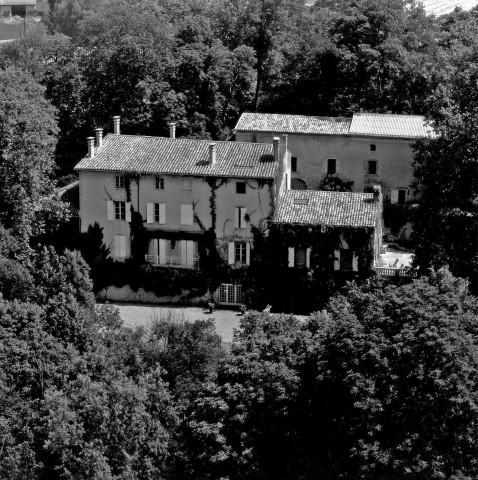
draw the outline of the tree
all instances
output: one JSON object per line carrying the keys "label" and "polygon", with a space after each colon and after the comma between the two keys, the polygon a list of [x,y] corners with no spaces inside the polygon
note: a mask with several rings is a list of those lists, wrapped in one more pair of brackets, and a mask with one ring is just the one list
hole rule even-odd
{"label": "tree", "polygon": [[398,478],[475,478],[478,472],[475,447],[478,438],[477,389],[478,371],[478,301],[469,295],[466,281],[454,277],[445,269],[402,287],[385,286],[379,281],[372,281],[361,287],[351,284],[344,293],[335,297],[323,312],[315,314],[306,323],[287,316],[252,314],[244,319],[232,349],[232,356],[219,371],[217,385],[198,398],[189,418],[185,444],[190,453],[187,473],[208,478],[277,479]]}
{"label": "tree", "polygon": [[52,179],[54,165],[53,155],[58,131],[55,119],[56,111],[44,97],[44,89],[34,81],[31,76],[19,70],[9,68],[0,72],[0,222],[5,228],[10,229],[14,235],[26,242],[34,235],[40,234],[45,228],[45,215],[66,216],[65,206],[55,197]]}

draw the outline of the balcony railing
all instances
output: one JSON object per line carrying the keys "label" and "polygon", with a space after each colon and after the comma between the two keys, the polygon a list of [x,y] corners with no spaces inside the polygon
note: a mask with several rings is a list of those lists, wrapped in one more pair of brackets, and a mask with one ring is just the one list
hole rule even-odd
{"label": "balcony railing", "polygon": [[166,256],[146,255],[145,258],[148,263],[158,266],[167,266],[181,268],[194,268],[197,266],[199,258],[197,257],[184,258],[172,256]]}
{"label": "balcony railing", "polygon": [[397,276],[402,277],[406,277],[417,278],[417,272],[409,268],[401,268],[381,267],[377,267],[377,266],[373,268],[377,273],[380,276],[393,277]]}

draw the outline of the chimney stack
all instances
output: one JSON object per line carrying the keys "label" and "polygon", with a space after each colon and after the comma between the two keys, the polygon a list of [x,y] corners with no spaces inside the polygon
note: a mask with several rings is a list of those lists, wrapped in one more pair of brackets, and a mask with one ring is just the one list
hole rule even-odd
{"label": "chimney stack", "polygon": [[283,134],[282,137],[283,142],[285,147],[285,151],[287,151],[288,145],[288,136],[287,134]]}
{"label": "chimney stack", "polygon": [[381,200],[381,186],[379,185],[374,185],[373,188],[374,201],[376,202],[380,202]]}
{"label": "chimney stack", "polygon": [[103,129],[101,128],[97,128],[95,129],[96,141],[96,148],[98,148],[98,149],[102,147],[103,133]]}
{"label": "chimney stack", "polygon": [[215,165],[216,163],[216,143],[209,143],[209,164],[211,165]]}
{"label": "chimney stack", "polygon": [[114,129],[114,134],[116,135],[120,135],[120,116],[115,116],[113,117]]}
{"label": "chimney stack", "polygon": [[273,141],[274,160],[276,162],[280,161],[279,160],[279,149],[280,139],[279,137],[275,137],[274,136]]}
{"label": "chimney stack", "polygon": [[95,140],[95,138],[93,137],[87,137],[88,151],[88,157],[90,158],[94,158],[95,150],[94,144]]}
{"label": "chimney stack", "polygon": [[174,122],[169,122],[168,124],[170,132],[170,137],[171,139],[175,139],[176,137],[176,123]]}

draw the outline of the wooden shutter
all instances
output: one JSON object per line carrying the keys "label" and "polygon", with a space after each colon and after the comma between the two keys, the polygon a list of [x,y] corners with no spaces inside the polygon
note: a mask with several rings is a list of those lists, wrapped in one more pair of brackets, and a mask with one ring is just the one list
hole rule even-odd
{"label": "wooden shutter", "polygon": [[247,242],[246,245],[246,265],[250,265],[250,246],[251,248],[250,242]]}
{"label": "wooden shutter", "polygon": [[235,209],[234,216],[234,224],[235,228],[240,228],[240,208],[236,207]]}
{"label": "wooden shutter", "polygon": [[147,203],[147,223],[150,224],[154,223],[154,204],[152,203]]}
{"label": "wooden shutter", "polygon": [[293,247],[289,247],[288,250],[288,266],[290,267],[294,267],[294,259],[295,251]]}
{"label": "wooden shutter", "polygon": [[340,250],[335,250],[334,253],[334,270],[336,271],[340,270]]}
{"label": "wooden shutter", "polygon": [[160,239],[158,240],[159,260],[159,264],[161,265],[165,265],[166,263],[166,240],[164,239]]}
{"label": "wooden shutter", "polygon": [[192,205],[188,204],[182,204],[181,207],[181,224],[186,225],[193,225],[193,212]]}
{"label": "wooden shutter", "polygon": [[131,202],[126,202],[125,206],[125,210],[126,220],[127,222],[131,222]]}
{"label": "wooden shutter", "polygon": [[352,270],[356,272],[358,271],[358,257],[354,254],[353,253],[352,262]]}
{"label": "wooden shutter", "polygon": [[393,204],[398,203],[398,197],[399,191],[397,190],[392,189],[391,192],[391,203]]}
{"label": "wooden shutter", "polygon": [[235,246],[234,242],[229,242],[228,245],[228,263],[230,264],[234,264],[235,262]]}
{"label": "wooden shutter", "polygon": [[184,263],[188,266],[193,266],[194,249],[194,245],[193,241],[189,240],[183,241],[184,243],[185,252],[186,256],[186,263]]}
{"label": "wooden shutter", "polygon": [[108,200],[107,203],[107,220],[114,220],[114,202],[110,200]]}
{"label": "wooden shutter", "polygon": [[307,248],[306,251],[306,268],[310,269],[310,258],[311,248]]}
{"label": "wooden shutter", "polygon": [[165,203],[160,203],[159,206],[159,223],[161,224],[165,224],[166,222],[166,218]]}
{"label": "wooden shutter", "polygon": [[246,228],[247,226],[246,216],[247,214],[247,208],[241,208],[240,211],[240,228]]}
{"label": "wooden shutter", "polygon": [[115,235],[114,238],[114,243],[115,257],[121,259],[126,258],[126,236],[122,235]]}

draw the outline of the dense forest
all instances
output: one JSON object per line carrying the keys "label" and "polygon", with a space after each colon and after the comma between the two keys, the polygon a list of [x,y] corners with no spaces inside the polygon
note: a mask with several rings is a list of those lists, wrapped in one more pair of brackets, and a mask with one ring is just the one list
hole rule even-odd
{"label": "dense forest", "polygon": [[[419,3],[396,0],[320,0],[308,8],[300,0],[50,0],[50,13],[21,40],[1,46],[0,57],[0,478],[7,480],[285,479],[475,480],[478,475],[478,300],[468,290],[477,291],[478,168],[478,10],[453,12],[438,18],[427,16]],[[73,252],[49,245],[70,214],[55,190],[73,178],[73,166],[86,152],[85,138],[98,126],[112,131],[111,116],[122,115],[122,132],[167,136],[167,121],[177,121],[179,137],[228,139],[241,111],[282,112],[313,115],[349,115],[363,107],[366,111],[426,114],[439,134],[436,139],[415,144],[415,186],[422,200],[414,211],[416,260],[424,276],[408,285],[392,285],[373,277],[358,286],[352,283],[333,295],[322,310],[301,321],[286,315],[247,314],[227,352],[210,322],[182,323],[163,317],[150,330],[126,328],[113,308],[96,306],[88,263],[108,254],[95,236],[96,249]]]}

